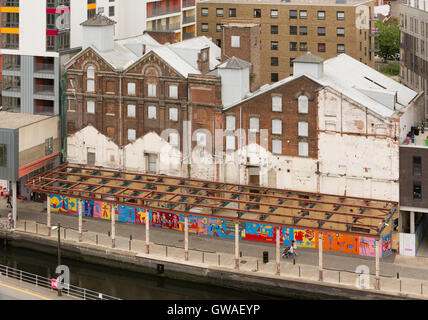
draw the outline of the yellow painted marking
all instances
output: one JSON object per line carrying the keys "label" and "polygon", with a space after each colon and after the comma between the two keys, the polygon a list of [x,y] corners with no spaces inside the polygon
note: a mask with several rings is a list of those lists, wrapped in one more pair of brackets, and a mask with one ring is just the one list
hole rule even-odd
{"label": "yellow painted marking", "polygon": [[88,10],[92,9],[96,9],[96,3],[92,4],[88,4],[87,8]]}
{"label": "yellow painted marking", "polygon": [[1,7],[0,10],[2,12],[17,13],[19,13],[19,7]]}
{"label": "yellow painted marking", "polygon": [[6,287],[10,289],[11,289],[24,293],[37,297],[38,297],[45,300],[53,300],[49,298],[35,293],[30,292],[29,290],[17,288],[13,286],[5,284],[5,283],[0,282],[0,286]]}
{"label": "yellow painted marking", "polygon": [[19,34],[19,28],[1,28],[0,31],[1,33],[12,34]]}

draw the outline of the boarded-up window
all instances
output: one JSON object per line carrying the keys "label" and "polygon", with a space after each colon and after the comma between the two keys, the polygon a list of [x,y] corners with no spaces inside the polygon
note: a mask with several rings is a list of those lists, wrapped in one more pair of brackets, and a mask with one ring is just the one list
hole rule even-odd
{"label": "boarded-up window", "polygon": [[90,165],[95,165],[96,157],[95,149],[93,148],[87,148],[87,164]]}
{"label": "boarded-up window", "polygon": [[134,129],[128,129],[128,141],[135,141],[136,139],[136,130]]}
{"label": "boarded-up window", "polygon": [[206,147],[206,134],[202,132],[197,132],[196,137],[197,141],[197,145],[201,147]]}
{"label": "boarded-up window", "polygon": [[304,113],[304,114],[308,113],[308,97],[301,95],[298,99],[298,113]]}
{"label": "boarded-up window", "polygon": [[87,92],[94,92],[95,82],[95,69],[93,66],[89,66],[87,69]]}
{"label": "boarded-up window", "polygon": [[240,36],[232,36],[231,39],[231,47],[238,48],[240,47]]}
{"label": "boarded-up window", "polygon": [[156,97],[156,84],[148,84],[148,96],[151,97]]}
{"label": "boarded-up window", "polygon": [[178,121],[178,109],[176,108],[169,108],[169,119],[172,121]]}
{"label": "boarded-up window", "polygon": [[134,83],[128,83],[128,95],[135,95],[136,93],[136,84]]}
{"label": "boarded-up window", "polygon": [[53,137],[51,137],[45,140],[45,156],[51,155],[53,152]]}
{"label": "boarded-up window", "polygon": [[249,179],[249,184],[255,185],[259,185],[260,177],[260,167],[247,167]]}
{"label": "boarded-up window", "polygon": [[169,134],[169,143],[173,146],[178,148],[179,146],[179,138],[178,133],[173,132]]}
{"label": "boarded-up window", "polygon": [[282,154],[282,140],[276,139],[272,139],[272,153],[277,154]]}
{"label": "boarded-up window", "polygon": [[127,111],[127,116],[130,117],[136,117],[136,105],[130,104],[129,106],[128,104]]}
{"label": "boarded-up window", "polygon": [[308,156],[308,143],[306,142],[299,142],[298,147],[298,152],[299,156]]}
{"label": "boarded-up window", "polygon": [[147,156],[148,172],[151,173],[156,173],[157,171],[157,155],[155,154],[148,154]]}
{"label": "boarded-up window", "polygon": [[111,138],[114,138],[115,136],[115,128],[113,127],[107,127],[106,132],[107,132],[107,136]]}
{"label": "boarded-up window", "polygon": [[148,119],[156,119],[156,106],[149,106],[148,109]]}
{"label": "boarded-up window", "polygon": [[230,136],[226,136],[226,150],[235,150],[235,142],[236,140],[234,135],[228,135]]}
{"label": "boarded-up window", "polygon": [[282,97],[280,96],[273,96],[272,99],[272,111],[282,112]]}
{"label": "boarded-up window", "polygon": [[226,116],[226,130],[229,130],[234,131],[235,129],[235,116]]}
{"label": "boarded-up window", "polygon": [[94,114],[95,112],[95,102],[93,101],[87,101],[87,113],[89,113]]}
{"label": "boarded-up window", "polygon": [[273,119],[272,122],[272,134],[282,134],[282,120],[278,119]]}
{"label": "boarded-up window", "polygon": [[307,137],[308,135],[308,122],[304,121],[299,121],[298,124],[298,135],[301,136]]}
{"label": "boarded-up window", "polygon": [[250,131],[255,132],[259,132],[259,118],[257,117],[250,117]]}
{"label": "boarded-up window", "polygon": [[174,98],[174,99],[178,98],[178,86],[176,85],[170,85],[169,88],[169,96],[170,98]]}

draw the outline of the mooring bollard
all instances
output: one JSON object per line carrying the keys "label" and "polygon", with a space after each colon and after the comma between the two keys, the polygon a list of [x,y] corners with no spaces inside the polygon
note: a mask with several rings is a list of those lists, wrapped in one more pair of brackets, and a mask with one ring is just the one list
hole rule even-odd
{"label": "mooring bollard", "polygon": [[129,251],[131,251],[131,240],[129,240]]}
{"label": "mooring bollard", "polygon": [[165,246],[166,258],[168,255],[168,248],[169,247]]}
{"label": "mooring bollard", "polygon": [[256,271],[258,271],[258,258],[256,261]]}
{"label": "mooring bollard", "polygon": [[26,221],[24,221],[24,232],[26,232]]}
{"label": "mooring bollard", "polygon": [[98,234],[96,234],[96,245],[98,245]]}
{"label": "mooring bollard", "polygon": [[202,263],[204,263],[204,252],[202,252]]}
{"label": "mooring bollard", "polygon": [[66,228],[64,228],[64,241],[66,238]]}
{"label": "mooring bollard", "polygon": [[220,254],[218,254],[218,264],[220,267]]}
{"label": "mooring bollard", "polygon": [[338,273],[338,282],[340,285],[340,270]]}
{"label": "mooring bollard", "polygon": [[36,221],[36,234],[38,234],[38,223]]}

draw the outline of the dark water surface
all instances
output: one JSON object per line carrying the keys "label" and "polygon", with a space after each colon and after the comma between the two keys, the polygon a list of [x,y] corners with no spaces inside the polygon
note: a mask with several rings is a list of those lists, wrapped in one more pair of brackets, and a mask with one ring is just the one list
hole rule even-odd
{"label": "dark water surface", "polygon": [[[165,278],[157,275],[144,273],[148,269],[141,268],[141,272],[135,272],[69,259],[62,257],[61,262],[70,268],[70,284],[89,289],[124,299],[159,300],[200,300],[211,299],[216,300],[239,299],[285,299],[282,297],[276,297],[267,295],[215,286]],[[22,248],[0,246],[0,264],[5,265],[45,277],[51,278],[56,277],[55,270],[57,263],[57,256],[38,252]]]}

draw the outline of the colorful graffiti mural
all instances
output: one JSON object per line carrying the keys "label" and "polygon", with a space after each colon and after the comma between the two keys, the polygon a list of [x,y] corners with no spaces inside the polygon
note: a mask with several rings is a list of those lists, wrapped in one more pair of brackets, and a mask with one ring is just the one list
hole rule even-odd
{"label": "colorful graffiti mural", "polygon": [[[117,221],[145,225],[148,219],[150,226],[180,231],[184,231],[184,214],[170,213],[166,210],[158,211],[136,207],[117,205],[113,209]],[[375,256],[375,238],[330,232],[323,232],[323,250],[371,256]],[[188,224],[189,232],[201,235],[233,239],[235,235],[235,222],[231,220],[212,217],[188,216]],[[318,248],[319,238],[319,232],[309,229],[282,227],[279,232],[282,245],[291,245],[291,240],[295,241],[298,247]],[[276,243],[276,227],[272,225],[246,222],[239,222],[239,233],[240,239],[245,240]],[[110,204],[100,201],[83,200],[84,216],[110,220],[111,216],[111,209]],[[50,207],[52,212],[77,214],[77,199],[51,195]],[[390,233],[381,238],[381,257],[388,256],[392,251],[392,239]]]}

